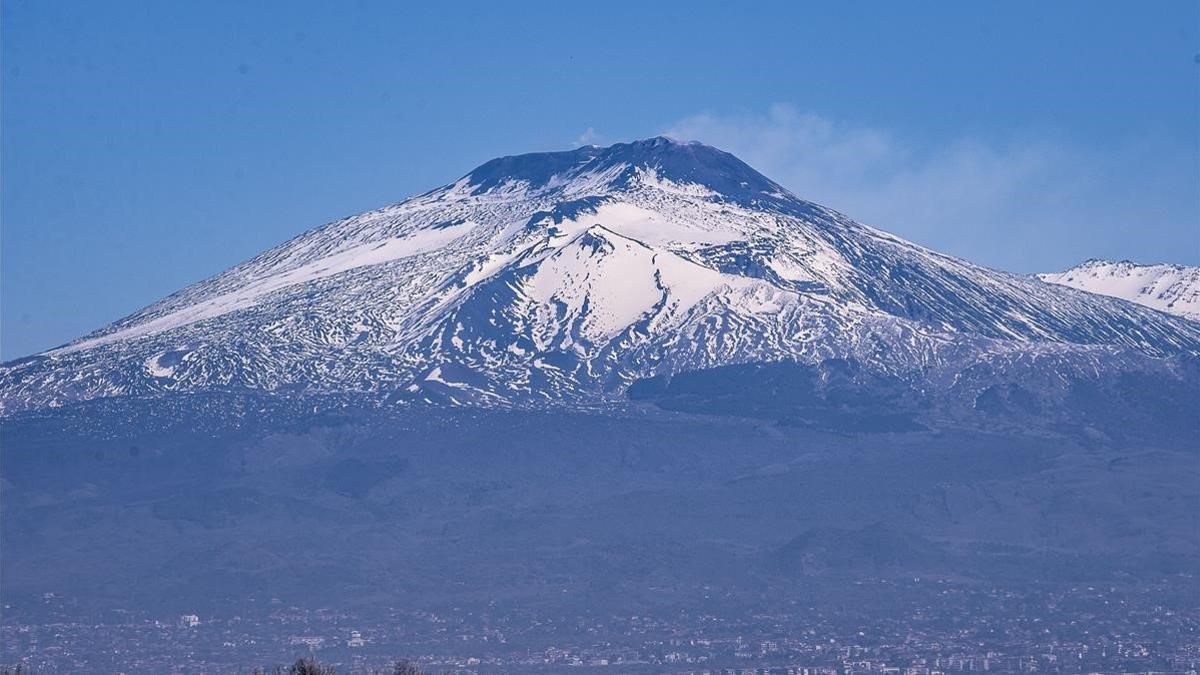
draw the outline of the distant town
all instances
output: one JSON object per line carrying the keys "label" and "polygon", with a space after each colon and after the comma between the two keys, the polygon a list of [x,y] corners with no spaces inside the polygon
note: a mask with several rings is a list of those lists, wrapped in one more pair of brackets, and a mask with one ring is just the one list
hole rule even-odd
{"label": "distant town", "polygon": [[[730,614],[691,609],[670,614],[549,616],[489,607],[435,612],[393,610],[384,616],[358,616],[352,612],[294,607],[267,602],[261,615],[207,616],[197,613],[156,617],[116,611],[103,623],[71,621],[72,600],[46,593],[35,610],[45,618],[37,623],[12,620],[14,607],[7,607],[0,633],[4,667],[22,664],[24,672],[233,673],[271,672],[301,657],[312,657],[341,673],[388,672],[397,658],[410,659],[428,673],[550,672],[823,674],[888,673],[911,675],[970,672],[1133,673],[1195,673],[1200,666],[1200,617],[1174,605],[1187,600],[1173,587],[1069,586],[1053,592],[1030,592],[916,580],[906,583],[867,581],[844,608],[787,607],[787,602],[729,620]],[[889,597],[905,592],[922,599],[895,613],[875,611],[858,600],[876,593]]]}

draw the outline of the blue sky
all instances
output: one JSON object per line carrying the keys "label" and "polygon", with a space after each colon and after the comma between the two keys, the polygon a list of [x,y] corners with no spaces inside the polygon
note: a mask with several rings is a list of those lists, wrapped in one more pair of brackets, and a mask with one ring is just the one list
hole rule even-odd
{"label": "blue sky", "polygon": [[737,154],[803,196],[937,249],[1015,272],[1055,270],[1092,256],[1200,264],[1200,168],[1197,163],[1200,18],[1197,2],[760,3],[744,8],[734,3],[453,3],[445,10],[428,3],[356,2],[40,2],[4,0],[1,32],[3,90],[0,147],[2,205],[0,355],[11,359],[67,341],[325,221],[402,199],[453,179],[493,156],[669,133],[710,142]]}

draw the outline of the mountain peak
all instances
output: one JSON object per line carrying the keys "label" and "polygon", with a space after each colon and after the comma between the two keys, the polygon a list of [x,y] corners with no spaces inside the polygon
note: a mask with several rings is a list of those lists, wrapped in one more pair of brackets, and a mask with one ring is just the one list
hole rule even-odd
{"label": "mountain peak", "polygon": [[1036,275],[1044,281],[1093,293],[1123,299],[1193,320],[1200,320],[1200,268],[1168,263],[1156,264],[1143,264],[1127,260],[1115,261],[1093,258],[1062,272]]}
{"label": "mountain peak", "polygon": [[657,136],[608,146],[585,146],[566,151],[533,153],[496,158],[483,164],[464,177],[472,195],[486,194],[500,188],[519,186],[530,192],[562,190],[577,181],[601,179],[598,189],[619,189],[641,182],[669,182],[674,184],[699,186],[721,197],[736,200],[792,198],[786,190],[731,154],[695,141],[684,141],[663,136]]}

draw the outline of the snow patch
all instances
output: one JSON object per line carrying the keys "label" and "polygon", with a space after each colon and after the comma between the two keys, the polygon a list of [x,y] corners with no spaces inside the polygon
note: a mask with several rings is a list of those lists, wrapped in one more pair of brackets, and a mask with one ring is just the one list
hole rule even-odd
{"label": "snow patch", "polygon": [[415,256],[444,246],[461,237],[475,227],[475,223],[467,221],[440,229],[419,230],[405,237],[358,245],[318,260],[269,277],[256,280],[234,291],[219,295],[211,299],[155,318],[139,324],[51,351],[50,355],[60,355],[92,348],[117,341],[138,338],[217,317],[252,306],[267,294],[284,288],[333,276],[354,269]]}

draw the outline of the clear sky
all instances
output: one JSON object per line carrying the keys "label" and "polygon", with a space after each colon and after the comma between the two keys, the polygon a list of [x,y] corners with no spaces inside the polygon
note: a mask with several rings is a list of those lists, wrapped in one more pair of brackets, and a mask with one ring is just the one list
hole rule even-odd
{"label": "clear sky", "polygon": [[3,79],[0,160],[2,200],[0,355],[11,359],[65,342],[323,222],[395,201],[450,181],[493,156],[670,134],[709,142],[737,154],[798,194],[924,244],[992,266],[1023,273],[1059,269],[1091,256],[1200,264],[1200,167],[1197,160],[1200,7],[1194,2],[799,3],[609,2],[604,3],[192,2],[63,2],[4,0],[0,40]]}

